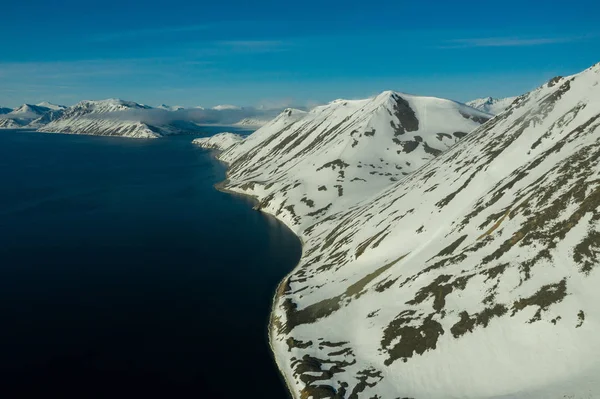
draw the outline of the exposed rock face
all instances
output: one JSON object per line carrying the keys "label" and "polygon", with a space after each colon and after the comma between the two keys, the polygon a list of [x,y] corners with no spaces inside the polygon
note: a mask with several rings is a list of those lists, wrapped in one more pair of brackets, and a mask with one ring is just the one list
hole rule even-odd
{"label": "exposed rock face", "polygon": [[[363,102],[336,102],[316,110],[293,123],[264,128],[223,152],[222,158],[231,163],[228,188],[259,197],[262,209],[278,216],[298,233],[304,242],[303,260],[280,286],[272,319],[272,343],[278,363],[297,398],[324,398],[588,398],[600,396],[600,342],[598,338],[600,278],[600,64],[579,74],[554,80],[532,92],[517,98],[508,110],[477,129],[477,122],[460,114],[469,112],[442,100],[427,100],[390,92]],[[470,126],[457,126],[456,120],[476,128],[454,146],[456,132],[471,132]],[[403,105],[406,100],[416,119]]]}

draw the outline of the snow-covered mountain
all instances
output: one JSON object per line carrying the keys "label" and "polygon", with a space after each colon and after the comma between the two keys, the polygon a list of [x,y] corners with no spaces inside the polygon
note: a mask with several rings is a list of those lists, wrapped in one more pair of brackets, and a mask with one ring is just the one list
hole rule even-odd
{"label": "snow-covered mountain", "polygon": [[2,117],[0,120],[0,129],[14,129],[27,127],[33,121],[43,116],[47,113],[51,111],[51,109],[46,107],[36,105],[24,104],[19,107],[8,112],[3,113]]}
{"label": "snow-covered mountain", "polygon": [[0,117],[0,129],[11,129],[20,128],[21,126],[18,122],[13,119],[9,117],[5,117],[5,115],[9,114],[14,110],[10,108],[0,107],[0,115],[2,115],[2,117]]}
{"label": "snow-covered mountain", "polygon": [[337,100],[327,105],[315,108],[309,112],[289,109],[240,143],[222,154],[220,158],[231,164],[228,188],[264,198],[261,208],[277,215],[293,226],[304,226],[339,210],[345,209],[363,200],[366,193],[374,193],[401,179],[447,149],[470,131],[489,119],[489,115],[452,101],[435,98],[413,96],[392,92],[385,92],[376,97],[364,100]]}
{"label": "snow-covered mountain", "polygon": [[62,117],[64,113],[65,109],[59,109],[57,110],[51,110],[45,113],[41,116],[39,118],[35,119],[27,124],[26,127],[33,129],[38,129]]}
{"label": "snow-covered mountain", "polygon": [[488,97],[467,102],[466,105],[468,105],[479,110],[493,115],[497,115],[505,111],[512,103],[517,97],[510,97],[498,99],[496,98]]}
{"label": "snow-covered mountain", "polygon": [[[257,196],[260,208],[283,219],[304,241],[303,258],[278,288],[271,325],[271,344],[291,390],[297,398],[525,398],[529,399],[592,398],[600,396],[600,341],[597,336],[600,319],[600,194],[600,63],[578,75],[556,78],[531,93],[518,97],[506,111],[451,146],[456,114],[475,124],[474,116],[451,102],[389,94],[361,103],[331,104],[277,130],[267,126],[220,154],[230,165],[227,188]],[[446,149],[439,155],[425,148]],[[382,184],[385,176],[399,181]]]}
{"label": "snow-covered mountain", "polygon": [[66,106],[54,104],[46,101],[43,101],[43,102],[36,104],[39,108],[40,107],[46,108],[50,110],[57,111],[68,108]]}
{"label": "snow-covered mountain", "polygon": [[136,138],[156,138],[164,135],[180,133],[196,125],[176,122],[151,124],[143,121],[145,111],[151,110],[151,107],[133,102],[116,99],[97,101],[83,101],[62,111],[61,115],[38,129],[38,131],[45,132],[117,136]]}
{"label": "snow-covered mountain", "polygon": [[159,109],[170,111],[177,111],[185,109],[183,106],[170,106],[165,104],[162,104],[156,108]]}
{"label": "snow-covered mountain", "polygon": [[261,111],[250,108],[241,108],[233,106],[219,106],[215,109],[185,109],[180,106],[162,105],[156,108],[134,102],[116,99],[97,101],[83,101],[71,107],[65,107],[46,102],[35,105],[26,104],[1,116],[0,128],[13,128],[35,129],[41,132],[53,132],[79,134],[122,136],[137,138],[154,138],[166,135],[200,131],[200,125],[207,124],[230,125],[242,120],[241,125],[257,127],[264,123],[263,119],[267,119],[273,116],[273,111]]}
{"label": "snow-covered mountain", "polygon": [[203,148],[221,150],[224,148],[228,148],[242,141],[245,137],[241,135],[233,133],[227,132],[223,132],[208,138],[202,138],[194,139],[191,143],[202,146]]}
{"label": "snow-covered mountain", "polygon": [[236,125],[243,126],[258,127],[263,126],[268,123],[271,119],[250,118],[245,118],[234,124]]}
{"label": "snow-covered mountain", "polygon": [[38,118],[44,115],[45,113],[50,111],[50,109],[45,107],[34,105],[28,104],[24,104],[19,107],[13,110],[5,116],[15,119],[26,120],[33,120]]}
{"label": "snow-covered mountain", "polygon": [[0,129],[18,129],[23,128],[24,125],[17,120],[9,118],[0,118]]}
{"label": "snow-covered mountain", "polygon": [[3,115],[0,121],[0,129],[32,128],[36,128],[56,118],[65,107],[47,102],[43,102],[36,105],[24,104],[15,109],[5,108],[0,108],[0,115]]}

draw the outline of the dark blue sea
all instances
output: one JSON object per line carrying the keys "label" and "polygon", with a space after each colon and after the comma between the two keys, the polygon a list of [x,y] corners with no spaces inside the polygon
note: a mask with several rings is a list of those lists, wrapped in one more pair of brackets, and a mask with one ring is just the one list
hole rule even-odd
{"label": "dark blue sea", "polygon": [[[253,210],[248,198],[217,192],[212,186],[225,178],[225,167],[213,159],[213,154],[190,144],[194,136],[178,136],[154,140],[0,131],[0,398],[247,398],[287,398],[287,393],[274,364],[267,342],[267,325],[273,293],[279,281],[297,264],[301,251],[299,240],[277,220]],[[221,130],[212,126],[203,135],[209,135]]]}

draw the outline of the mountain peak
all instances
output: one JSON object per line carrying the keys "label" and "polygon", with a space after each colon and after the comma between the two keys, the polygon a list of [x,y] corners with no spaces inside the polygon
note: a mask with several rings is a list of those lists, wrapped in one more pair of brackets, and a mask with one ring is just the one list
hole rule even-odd
{"label": "mountain peak", "polygon": [[466,105],[492,115],[496,115],[502,112],[508,108],[517,97],[498,98],[490,97],[484,97],[467,102]]}
{"label": "mountain peak", "polygon": [[[269,192],[292,196],[311,193],[313,200],[326,207],[328,201],[333,203],[323,215],[328,214],[338,208],[338,190],[345,193],[342,202],[347,207],[359,196],[366,185],[371,189],[382,188],[404,177],[444,151],[469,132],[488,120],[490,116],[454,101],[439,98],[408,95],[393,91],[385,91],[374,97],[358,100],[336,100],[307,112],[294,109],[286,109],[277,117],[236,146],[235,154],[227,150],[223,155],[225,161],[234,160],[236,154],[246,151],[254,155],[244,158],[244,162],[232,164],[230,171],[232,179],[244,179],[244,167],[252,165],[252,171],[261,171],[260,176],[252,173],[252,177],[258,180],[276,175],[292,166],[302,171],[304,183],[287,185],[282,182],[269,187]],[[313,209],[298,208],[286,221],[292,224],[302,224],[303,220],[312,220]],[[318,190],[319,186],[330,186],[330,191]],[[336,165],[344,165],[339,173]]]}
{"label": "mountain peak", "polygon": [[376,99],[384,99],[382,100],[389,99],[397,99],[400,97],[406,96],[410,96],[411,95],[402,92],[391,90],[386,90],[375,96]]}
{"label": "mountain peak", "polygon": [[110,99],[98,100],[85,100],[78,103],[74,106],[68,109],[69,112],[80,109],[86,109],[93,110],[100,113],[117,111],[121,111],[129,109],[151,109],[151,107],[131,101],[128,101],[116,98],[108,98]]}
{"label": "mountain peak", "polygon": [[27,112],[31,111],[34,106],[29,104],[22,104],[22,105],[18,107],[13,110],[13,113]]}
{"label": "mountain peak", "polygon": [[162,104],[158,106],[157,109],[160,109],[170,111],[177,111],[182,110],[185,108],[182,106],[177,106],[179,105],[172,106],[164,104]]}
{"label": "mountain peak", "polygon": [[66,106],[56,104],[48,102],[49,101],[44,101],[39,103],[35,106],[47,108],[51,110],[59,110],[67,108]]}
{"label": "mountain peak", "polygon": [[45,107],[34,105],[28,104],[24,104],[19,107],[11,111],[8,115],[12,117],[25,120],[28,119],[32,120],[38,118],[47,112],[51,110],[51,109]]}

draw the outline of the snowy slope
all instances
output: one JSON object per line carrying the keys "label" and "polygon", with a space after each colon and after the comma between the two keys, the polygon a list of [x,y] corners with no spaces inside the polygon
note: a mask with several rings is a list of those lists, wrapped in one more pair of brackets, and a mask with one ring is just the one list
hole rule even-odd
{"label": "snowy slope", "polygon": [[0,123],[0,129],[8,129],[21,128],[25,127],[34,120],[39,118],[52,110],[48,108],[36,105],[24,104],[22,106],[3,114]]}
{"label": "snowy slope", "polygon": [[58,118],[66,107],[47,102],[43,102],[36,105],[25,104],[13,110],[8,108],[0,108],[0,114],[4,116],[0,120],[0,129],[10,129],[21,128],[36,129],[49,122]]}
{"label": "snowy slope", "polygon": [[43,132],[51,132],[129,137],[134,138],[155,138],[169,134],[180,133],[184,130],[181,125],[169,124],[154,125],[138,120],[132,120],[132,112],[137,112],[151,110],[151,107],[133,102],[116,99],[97,101],[83,101],[62,111],[61,115],[37,130]]}
{"label": "snowy slope", "polygon": [[19,123],[19,120],[17,120],[9,118],[0,118],[0,129],[16,129],[23,128],[24,124],[23,123]]}
{"label": "snowy slope", "polygon": [[245,126],[258,127],[263,126],[269,122],[270,121],[269,119],[251,118],[245,118],[234,124],[240,126]]}
{"label": "snowy slope", "polygon": [[23,105],[13,110],[9,113],[5,114],[4,118],[9,118],[17,120],[22,124],[26,124],[28,122],[38,118],[42,116],[51,110],[48,108],[35,105],[23,104]]}
{"label": "snowy slope", "polygon": [[66,106],[54,104],[46,101],[43,101],[43,102],[36,104],[39,108],[40,107],[46,108],[50,110],[57,111],[67,108]]}
{"label": "snowy slope", "polygon": [[82,101],[75,105],[69,108],[65,114],[65,116],[79,116],[93,114],[102,114],[111,112],[124,111],[135,109],[151,109],[151,107],[130,101],[126,101],[118,99],[105,99],[107,100],[91,101]]}
{"label": "snowy slope", "polygon": [[338,210],[345,209],[363,200],[366,193],[374,193],[401,179],[454,144],[459,139],[491,117],[459,103],[436,98],[412,96],[393,92],[385,92],[374,98],[354,101],[338,100],[324,106],[318,107],[307,113],[296,110],[288,110],[240,143],[222,154],[221,159],[232,164],[229,171],[230,189],[257,196],[264,200],[259,207],[278,216],[291,225],[305,226]]}
{"label": "snowy slope", "polygon": [[53,121],[57,120],[62,117],[64,113],[64,109],[60,109],[56,110],[51,110],[47,112],[40,117],[34,120],[27,124],[27,128],[38,129],[48,124]]}
{"label": "snowy slope", "polygon": [[[259,143],[263,140],[267,139],[271,134],[287,129],[297,121],[306,115],[306,112],[296,109],[288,108],[275,118],[260,129],[249,136],[244,137],[240,135],[226,132],[217,134],[206,138],[200,138],[193,140],[193,143],[202,147],[211,149],[215,149],[220,151],[231,150],[236,146],[244,143],[244,147],[248,145],[247,143]],[[243,152],[244,150],[239,151]]]}
{"label": "snowy slope", "polygon": [[479,110],[493,115],[497,115],[501,113],[508,108],[517,97],[509,97],[500,99],[489,97],[466,102],[466,105],[470,106]]}
{"label": "snowy slope", "polygon": [[204,148],[221,150],[232,147],[235,144],[237,144],[243,140],[244,136],[228,132],[224,132],[207,138],[201,138],[195,139],[191,142]]}
{"label": "snowy slope", "polygon": [[[366,141],[381,136],[409,138],[416,127],[403,112],[394,122],[403,126],[404,133],[397,136],[378,125],[374,136],[364,136],[370,122],[356,116],[372,101],[345,105],[354,109],[343,118],[334,112],[306,131],[301,129],[304,118],[290,125],[284,133],[257,131],[262,137],[250,144],[254,135],[221,154],[231,165],[228,188],[259,196],[263,209],[286,221],[301,237],[305,246],[300,264],[280,285],[272,319],[272,344],[277,360],[296,398],[475,398],[584,399],[600,397],[600,341],[596,333],[600,325],[600,270],[600,139],[600,63],[576,76],[554,79],[537,90],[518,98],[507,111],[480,127],[439,156],[423,160],[421,166],[394,183],[367,182],[370,188],[354,193],[348,181],[358,171],[349,165],[372,163],[387,174],[403,161],[390,159],[383,146]],[[321,170],[333,169],[328,179],[344,186],[343,195],[353,199],[322,218],[320,209],[331,199],[319,197],[311,187],[326,180]],[[424,118],[416,98],[405,98],[419,119],[419,130],[442,119],[448,127],[449,116]],[[340,137],[358,138],[354,153]],[[336,168],[317,169],[337,158]],[[309,199],[316,213],[305,214]],[[421,133],[423,145],[434,133]],[[414,151],[397,156],[410,157]]]}
{"label": "snowy slope", "polygon": [[184,107],[180,106],[171,106],[163,104],[162,104],[156,108],[159,109],[170,111],[177,111],[185,109]]}
{"label": "snowy slope", "polygon": [[17,118],[30,119],[34,119],[41,116],[51,109],[45,107],[34,105],[27,104],[23,104],[23,105],[13,110],[9,115],[12,117]]}

